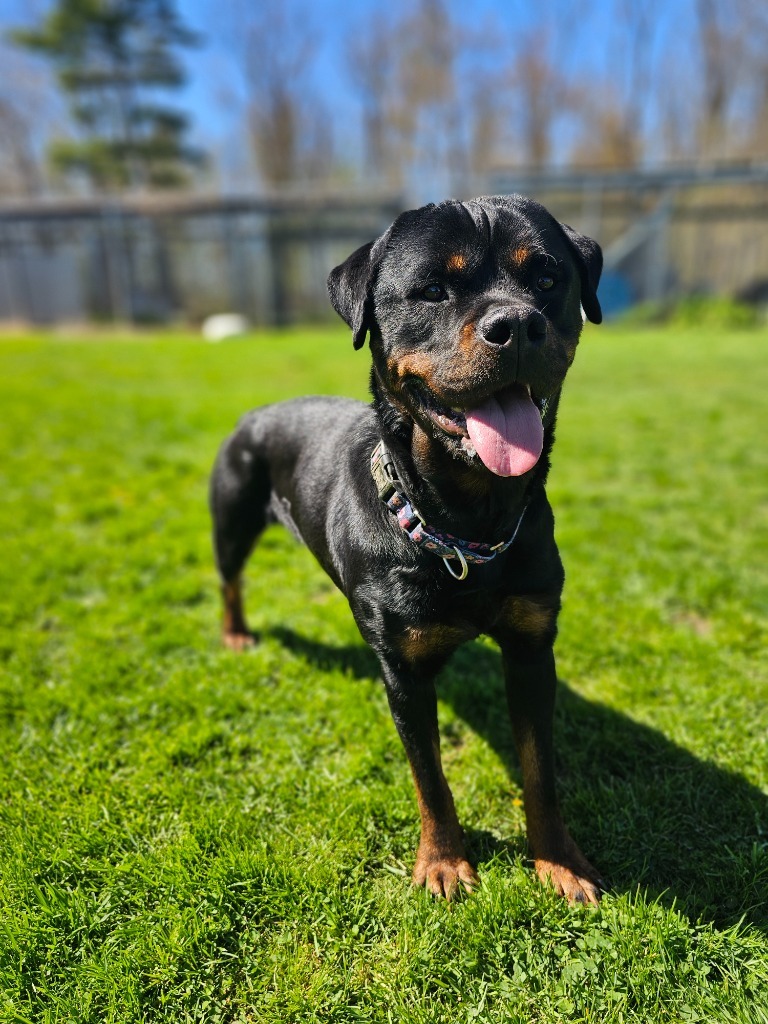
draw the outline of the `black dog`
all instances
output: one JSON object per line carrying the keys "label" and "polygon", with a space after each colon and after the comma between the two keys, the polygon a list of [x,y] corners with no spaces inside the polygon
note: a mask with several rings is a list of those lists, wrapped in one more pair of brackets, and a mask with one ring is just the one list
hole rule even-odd
{"label": "black dog", "polygon": [[540,205],[517,195],[431,205],[402,214],[381,237],[357,250],[329,275],[329,293],[334,308],[351,327],[356,350],[370,337],[372,406],[340,398],[302,398],[247,413],[221,450],[213,473],[211,494],[216,555],[224,592],[224,642],[237,649],[252,642],[242,609],[240,574],[253,544],[267,523],[281,521],[303,540],[347,598],[361,633],[380,659],[391,711],[411,765],[421,817],[421,838],[412,878],[435,893],[451,897],[460,883],[471,890],[478,877],[468,860],[451,792],[441,769],[434,677],[456,647],[484,632],[500,644],[515,741],[522,765],[528,840],[538,873],[571,901],[596,902],[604,885],[567,832],[557,805],[553,764],[552,719],[556,680],[553,645],[564,577],[545,488],[561,386],[576,350],[584,315],[597,324],[602,319],[596,289],[602,266],[600,246],[557,221]]}

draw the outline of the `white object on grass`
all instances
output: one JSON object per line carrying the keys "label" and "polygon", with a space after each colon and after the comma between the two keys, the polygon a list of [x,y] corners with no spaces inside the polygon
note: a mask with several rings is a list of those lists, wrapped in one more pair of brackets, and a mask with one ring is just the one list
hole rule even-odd
{"label": "white object on grass", "polygon": [[204,338],[210,342],[217,342],[242,335],[249,330],[250,324],[247,318],[241,314],[231,313],[222,313],[207,317],[202,324],[201,329]]}

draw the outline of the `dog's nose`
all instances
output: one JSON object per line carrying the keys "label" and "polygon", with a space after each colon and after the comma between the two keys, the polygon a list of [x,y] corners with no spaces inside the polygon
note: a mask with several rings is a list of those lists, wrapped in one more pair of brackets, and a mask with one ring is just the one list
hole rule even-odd
{"label": "dog's nose", "polygon": [[478,328],[481,338],[489,344],[505,346],[527,341],[539,343],[546,338],[546,320],[539,311],[528,307],[506,307],[495,309],[480,321]]}

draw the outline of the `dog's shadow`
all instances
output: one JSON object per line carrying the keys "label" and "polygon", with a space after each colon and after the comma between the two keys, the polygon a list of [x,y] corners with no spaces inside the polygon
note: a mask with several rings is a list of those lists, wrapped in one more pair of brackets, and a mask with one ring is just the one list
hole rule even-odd
{"label": "dog's shadow", "polygon": [[[710,920],[723,928],[742,920],[768,931],[768,796],[738,775],[700,759],[650,727],[633,721],[624,714],[587,700],[560,681],[555,726],[558,777],[564,815],[575,838],[617,892],[640,889],[696,919]],[[478,642],[462,647],[438,678],[438,694],[468,726],[492,746],[517,785],[520,779],[507,712],[499,653]],[[381,676],[374,653],[364,645],[335,647],[319,643],[280,626],[266,631],[285,646],[325,670],[340,669],[364,680]],[[468,822],[467,835],[476,859],[521,850],[520,841],[504,844],[486,832],[474,831]]]}

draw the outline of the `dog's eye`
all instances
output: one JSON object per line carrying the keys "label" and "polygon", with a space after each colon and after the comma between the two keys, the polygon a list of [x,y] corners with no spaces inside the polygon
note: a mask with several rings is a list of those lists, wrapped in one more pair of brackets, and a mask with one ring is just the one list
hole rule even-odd
{"label": "dog's eye", "polygon": [[421,293],[421,297],[427,301],[432,302],[438,302],[447,298],[447,294],[444,288],[439,284],[435,283],[431,283],[424,288]]}
{"label": "dog's eye", "polygon": [[536,282],[536,288],[541,291],[544,291],[552,289],[556,283],[554,277],[547,275],[540,275]]}

